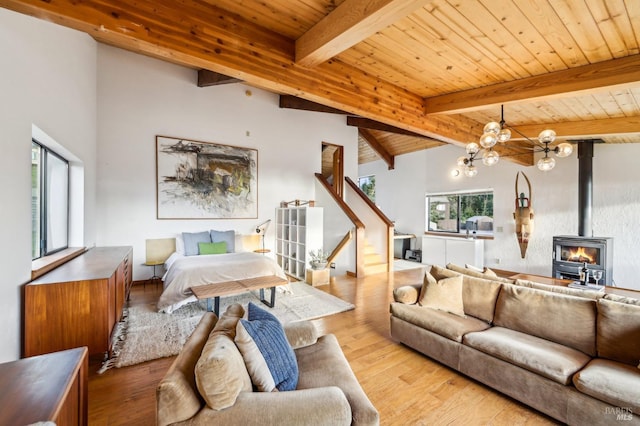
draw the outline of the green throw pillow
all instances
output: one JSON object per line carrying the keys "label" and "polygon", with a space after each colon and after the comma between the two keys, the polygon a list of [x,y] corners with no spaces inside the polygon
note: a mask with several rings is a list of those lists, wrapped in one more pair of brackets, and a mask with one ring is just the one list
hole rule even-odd
{"label": "green throw pillow", "polygon": [[200,242],[199,244],[198,242],[199,252],[200,255],[217,254],[225,254],[227,251],[227,246],[226,242],[214,242],[210,243]]}

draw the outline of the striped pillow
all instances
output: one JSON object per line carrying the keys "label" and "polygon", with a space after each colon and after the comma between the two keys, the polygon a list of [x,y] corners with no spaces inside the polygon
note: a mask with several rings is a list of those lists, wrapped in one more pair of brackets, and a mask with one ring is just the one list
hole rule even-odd
{"label": "striped pillow", "polygon": [[254,386],[260,391],[268,392],[275,391],[286,391],[295,390],[297,386],[299,373],[295,354],[286,337],[283,327],[276,317],[252,303],[248,303],[248,320],[242,319],[237,323],[235,342],[241,353]]}

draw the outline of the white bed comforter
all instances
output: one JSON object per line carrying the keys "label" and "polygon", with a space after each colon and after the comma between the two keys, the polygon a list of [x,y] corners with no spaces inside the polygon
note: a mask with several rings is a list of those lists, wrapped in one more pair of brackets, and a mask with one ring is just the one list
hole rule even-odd
{"label": "white bed comforter", "polygon": [[172,254],[165,263],[167,271],[163,278],[164,282],[164,290],[157,303],[158,311],[169,313],[188,303],[197,300],[191,291],[191,287],[220,282],[274,275],[286,279],[286,275],[280,266],[272,259],[264,255],[252,252],[233,253],[210,255],[186,256],[176,253]]}

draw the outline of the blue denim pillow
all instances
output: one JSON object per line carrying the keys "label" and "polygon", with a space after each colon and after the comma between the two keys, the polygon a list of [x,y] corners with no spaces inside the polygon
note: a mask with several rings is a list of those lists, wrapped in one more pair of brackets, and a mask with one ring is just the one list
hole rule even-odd
{"label": "blue denim pillow", "polygon": [[[275,316],[250,302],[248,306],[248,320],[242,319],[237,324],[236,342],[243,356],[253,383],[261,391],[271,392],[274,387],[280,391],[296,390],[299,374],[296,356],[287,339],[282,325]],[[271,377],[264,381],[265,376],[270,374]]]}
{"label": "blue denim pillow", "polygon": [[225,242],[227,249],[227,253],[235,253],[235,230],[223,231],[211,230],[210,233],[211,241],[215,243],[220,242]]}
{"label": "blue denim pillow", "polygon": [[212,242],[209,232],[203,231],[204,232],[192,233],[182,232],[184,244],[185,256],[191,256],[199,254],[199,243],[201,242],[208,243]]}

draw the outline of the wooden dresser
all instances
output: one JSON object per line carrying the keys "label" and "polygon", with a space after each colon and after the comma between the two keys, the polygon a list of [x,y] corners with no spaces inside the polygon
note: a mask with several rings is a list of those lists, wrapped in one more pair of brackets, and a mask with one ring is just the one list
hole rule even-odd
{"label": "wooden dresser", "polygon": [[124,304],[132,282],[132,247],[95,247],[24,286],[24,356],[28,357],[77,347],[86,346],[90,355],[97,354],[109,354],[111,349],[111,335],[115,325],[121,318]]}
{"label": "wooden dresser", "polygon": [[26,358],[16,361],[0,364],[0,425],[25,425],[43,421],[53,421],[59,426],[88,425],[88,364],[87,349],[83,347],[34,357]]}

